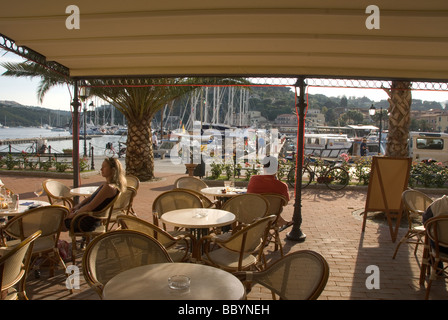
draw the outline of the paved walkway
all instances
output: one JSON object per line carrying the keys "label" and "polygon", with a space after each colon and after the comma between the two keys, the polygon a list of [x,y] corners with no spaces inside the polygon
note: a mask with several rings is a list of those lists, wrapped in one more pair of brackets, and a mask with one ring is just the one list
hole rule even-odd
{"label": "paved walkway", "polygon": [[[401,247],[396,259],[391,259],[397,243],[392,243],[388,227],[384,224],[368,221],[365,233],[361,233],[362,221],[360,215],[353,213],[364,208],[366,197],[366,188],[356,188],[339,191],[317,188],[307,188],[302,193],[302,212],[303,218],[302,229],[307,237],[305,242],[301,243],[286,240],[285,236],[290,229],[283,231],[281,235],[285,253],[306,249],[317,251],[325,257],[330,267],[330,276],[326,287],[319,299],[326,300],[402,299],[407,300],[424,299],[425,289],[419,285],[419,268],[422,252],[420,248],[414,257],[413,248],[408,244]],[[31,274],[27,283],[27,291],[30,299],[82,299],[97,300],[99,296],[81,279],[81,288],[70,295],[65,288],[65,278],[63,270],[58,270],[57,275],[49,280],[46,270],[42,272],[42,277],[36,280]],[[157,195],[172,188],[176,178],[185,175],[183,168],[174,170],[164,163],[156,161],[156,175],[160,180],[153,182],[142,182],[134,206],[139,217],[151,221],[151,205]],[[33,189],[34,183],[43,179],[3,175],[1,179],[9,187],[20,194],[21,199],[34,198]],[[442,278],[433,283],[430,299],[447,299],[448,295],[446,282]],[[379,289],[367,289],[366,282],[370,274],[365,271],[371,265],[379,267]],[[248,299],[270,299],[270,293],[257,287],[249,295]],[[98,175],[82,179],[80,185],[96,185],[103,179]],[[289,221],[293,214],[294,202],[292,199],[284,210],[283,217]],[[270,245],[265,251],[270,262],[278,257],[278,252],[274,252]],[[406,228],[400,228],[398,240],[405,234]],[[69,187],[73,180],[59,179]],[[68,240],[67,235],[63,233],[62,238]],[[81,259],[77,259],[77,265],[80,266]],[[440,196],[432,193],[433,198]],[[45,201],[45,195],[39,198]]]}

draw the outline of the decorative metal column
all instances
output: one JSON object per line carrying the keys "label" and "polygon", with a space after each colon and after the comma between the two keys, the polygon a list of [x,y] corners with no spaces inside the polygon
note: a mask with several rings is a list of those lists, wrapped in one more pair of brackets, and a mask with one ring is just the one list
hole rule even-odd
{"label": "decorative metal column", "polygon": [[74,95],[72,104],[73,108],[73,126],[72,130],[73,148],[72,152],[73,152],[72,158],[73,162],[73,187],[75,188],[79,187],[79,174],[80,170],[79,165],[79,109],[80,103],[78,97],[78,80],[74,80]]}
{"label": "decorative metal column", "polygon": [[299,87],[299,92],[300,92],[298,104],[299,114],[299,128],[298,132],[297,153],[296,178],[296,183],[295,198],[293,218],[293,225],[292,230],[285,236],[289,240],[304,242],[307,236],[301,231],[302,216],[301,207],[302,209],[301,198],[302,172],[303,166],[304,137],[305,117],[305,111],[306,107],[305,98],[305,85],[306,87],[305,79],[302,77],[297,80],[296,87]]}

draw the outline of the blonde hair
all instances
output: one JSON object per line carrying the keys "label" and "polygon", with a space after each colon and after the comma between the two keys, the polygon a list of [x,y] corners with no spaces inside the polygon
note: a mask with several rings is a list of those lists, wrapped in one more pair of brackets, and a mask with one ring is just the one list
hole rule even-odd
{"label": "blonde hair", "polygon": [[114,158],[106,158],[105,160],[108,164],[113,170],[113,174],[111,178],[110,183],[116,185],[120,192],[124,192],[125,191],[127,186],[127,182],[123,169],[121,162],[118,159]]}

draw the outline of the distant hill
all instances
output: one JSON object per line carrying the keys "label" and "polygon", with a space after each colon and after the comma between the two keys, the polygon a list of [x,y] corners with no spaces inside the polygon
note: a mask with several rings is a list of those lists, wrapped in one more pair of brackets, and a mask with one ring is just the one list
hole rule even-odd
{"label": "distant hill", "polygon": [[[70,125],[72,117],[71,112],[51,109],[34,106],[25,106],[13,101],[0,100],[0,124],[12,127],[22,126],[27,127],[46,125],[49,125],[53,127],[67,127]],[[110,110],[111,106],[101,106],[97,108],[97,114],[99,119],[99,123],[103,125],[103,121],[110,123]],[[114,117],[115,123],[124,123],[123,116],[120,112],[116,111]],[[93,116],[93,112],[89,111],[88,113],[88,117]]]}
{"label": "distant hill", "polygon": [[66,126],[70,123],[71,116],[70,112],[55,110],[34,106],[25,106],[13,101],[0,101],[0,124],[12,127],[17,126],[23,126],[27,127],[34,126],[38,126],[48,124],[52,126]]}

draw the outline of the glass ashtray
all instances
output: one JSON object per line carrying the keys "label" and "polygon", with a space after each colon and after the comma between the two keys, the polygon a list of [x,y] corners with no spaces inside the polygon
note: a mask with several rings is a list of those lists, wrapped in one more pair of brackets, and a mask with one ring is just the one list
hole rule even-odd
{"label": "glass ashtray", "polygon": [[189,288],[190,286],[190,279],[188,276],[184,275],[174,275],[168,278],[168,285],[170,289],[177,290],[184,290]]}

